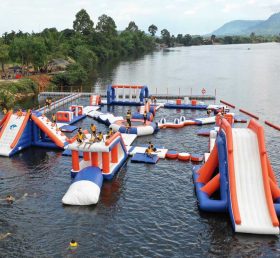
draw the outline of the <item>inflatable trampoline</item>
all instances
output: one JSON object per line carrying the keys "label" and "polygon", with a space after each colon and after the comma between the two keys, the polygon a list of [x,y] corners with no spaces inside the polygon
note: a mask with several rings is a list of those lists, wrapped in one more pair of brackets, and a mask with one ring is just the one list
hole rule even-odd
{"label": "inflatable trampoline", "polygon": [[114,132],[118,132],[118,131],[122,133],[135,134],[139,136],[148,135],[154,134],[157,130],[158,129],[156,124],[147,120],[146,124],[145,126],[143,120],[137,119],[131,119],[132,126],[128,130],[126,120],[120,120],[113,122],[110,126],[110,128],[112,128]]}

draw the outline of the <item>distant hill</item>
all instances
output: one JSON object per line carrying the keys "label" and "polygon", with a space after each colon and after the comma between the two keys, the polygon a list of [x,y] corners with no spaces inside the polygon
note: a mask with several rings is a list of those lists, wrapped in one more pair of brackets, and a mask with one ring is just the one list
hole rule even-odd
{"label": "distant hill", "polygon": [[249,35],[253,32],[257,35],[279,35],[280,31],[280,12],[272,15],[266,20],[237,20],[229,22],[225,24],[221,27],[211,33],[217,36],[224,36],[245,35]]}

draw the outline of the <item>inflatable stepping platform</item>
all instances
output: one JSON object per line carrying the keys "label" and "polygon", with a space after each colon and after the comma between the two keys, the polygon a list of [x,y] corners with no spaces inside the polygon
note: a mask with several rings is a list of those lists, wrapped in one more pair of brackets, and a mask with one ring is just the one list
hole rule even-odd
{"label": "inflatable stepping platform", "polygon": [[153,154],[150,157],[145,154],[141,153],[137,153],[132,157],[131,162],[135,163],[139,163],[156,164],[158,162],[159,158],[157,155]]}
{"label": "inflatable stepping platform", "polygon": [[72,132],[76,130],[77,128],[78,130],[78,127],[69,125],[62,125],[64,126],[60,127],[60,130],[63,132]]}

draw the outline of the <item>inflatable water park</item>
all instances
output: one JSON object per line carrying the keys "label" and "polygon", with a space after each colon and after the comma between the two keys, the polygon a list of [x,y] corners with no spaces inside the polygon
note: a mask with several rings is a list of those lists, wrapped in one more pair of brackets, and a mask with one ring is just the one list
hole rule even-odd
{"label": "inflatable water park", "polygon": [[[35,146],[42,148],[53,148],[63,151],[63,156],[70,157],[72,166],[68,168],[71,180],[68,189],[62,198],[63,205],[73,205],[77,206],[98,204],[104,181],[113,179],[127,162],[142,163],[152,167],[165,158],[170,162],[192,162],[192,176],[199,209],[203,212],[220,212],[229,214],[234,232],[258,234],[279,234],[280,198],[280,191],[276,177],[268,157],[264,134],[264,127],[258,121],[258,117],[243,109],[239,110],[244,116],[231,112],[237,107],[221,99],[221,104],[208,104],[184,97],[173,102],[156,101],[154,96],[150,96],[148,87],[144,85],[108,85],[106,98],[93,93],[88,97],[88,107],[78,103],[81,94],[73,94],[57,100],[49,106],[38,109],[14,112],[11,110],[6,113],[0,122],[0,155],[10,157],[28,147]],[[163,146],[157,146],[156,139],[152,136],[161,130],[185,130],[187,135],[189,127],[198,127],[198,132],[193,137],[209,137],[209,147],[207,153],[195,153],[190,149],[183,151],[176,151],[176,144],[173,149],[169,149]],[[161,115],[161,110],[178,109],[199,110],[200,117],[188,117],[172,113],[172,118]],[[91,130],[84,130],[79,123],[86,118],[91,120]],[[122,114],[111,112],[113,106],[126,106],[126,112]],[[108,133],[103,133],[97,130],[100,124],[108,128]],[[266,121],[267,125],[273,127],[277,130],[278,126]],[[145,140],[140,141],[149,135],[149,143]],[[245,124],[239,127],[238,123]]]}

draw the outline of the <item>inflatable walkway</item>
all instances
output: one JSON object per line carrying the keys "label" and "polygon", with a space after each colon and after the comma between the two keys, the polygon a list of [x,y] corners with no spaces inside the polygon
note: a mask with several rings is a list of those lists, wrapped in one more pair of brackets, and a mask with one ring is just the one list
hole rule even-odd
{"label": "inflatable walkway", "polygon": [[0,155],[3,156],[10,156],[14,154],[22,149],[31,145],[31,138],[30,138],[26,129],[28,121],[29,121],[30,114],[29,113],[25,113],[24,112],[22,116],[19,116],[15,114],[14,115],[12,111],[9,111],[5,117],[3,119],[3,124],[1,121],[2,127],[2,128],[0,132]]}
{"label": "inflatable walkway", "polygon": [[[279,201],[280,193],[276,180],[268,159],[265,146],[263,127],[254,120],[251,120],[247,128],[231,128],[231,126],[224,117],[221,121],[220,130],[217,136],[216,143],[206,163],[201,167],[195,167],[193,175],[200,209],[205,211],[220,212],[228,211],[231,218],[233,227],[236,232],[259,234],[279,234],[279,224],[274,203]],[[214,199],[213,194],[219,190],[220,199]]]}

